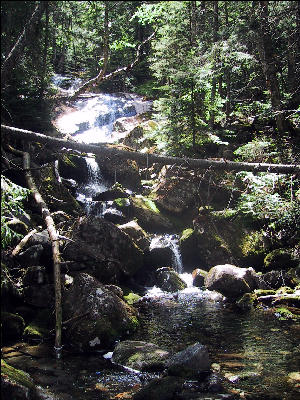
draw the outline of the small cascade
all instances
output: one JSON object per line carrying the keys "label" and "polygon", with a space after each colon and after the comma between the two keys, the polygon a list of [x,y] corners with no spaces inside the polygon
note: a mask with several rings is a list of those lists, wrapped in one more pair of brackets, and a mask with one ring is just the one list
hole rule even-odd
{"label": "small cascade", "polygon": [[101,205],[100,209],[96,209],[100,202],[93,201],[92,198],[98,193],[103,192],[107,190],[109,186],[105,182],[95,158],[90,156],[91,157],[85,157],[86,162],[88,171],[88,182],[83,185],[78,189],[77,194],[77,200],[78,200],[85,205],[86,212],[87,214],[102,215],[104,211],[105,206]]}
{"label": "small cascade", "polygon": [[178,242],[179,241],[179,237],[180,236],[176,235],[164,234],[166,235],[155,235],[152,239],[150,246],[150,250],[154,248],[163,248],[167,247],[171,249],[173,254],[172,259],[172,266],[177,273],[182,274],[183,272],[183,267],[181,255]]}

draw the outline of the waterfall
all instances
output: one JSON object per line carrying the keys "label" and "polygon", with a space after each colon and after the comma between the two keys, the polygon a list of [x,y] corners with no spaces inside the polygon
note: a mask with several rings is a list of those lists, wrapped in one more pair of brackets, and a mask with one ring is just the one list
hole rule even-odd
{"label": "waterfall", "polygon": [[150,246],[150,250],[154,248],[163,248],[167,247],[171,249],[172,251],[172,266],[177,273],[182,274],[183,272],[183,267],[181,255],[178,242],[180,236],[176,235],[164,234],[166,235],[155,235],[152,239]]}
{"label": "waterfall", "polygon": [[79,187],[77,191],[77,199],[85,205],[86,213],[89,214],[93,213],[97,215],[102,214],[105,206],[101,205],[100,209],[95,209],[99,203],[92,200],[93,196],[99,193],[103,192],[107,190],[109,186],[105,182],[100,170],[99,166],[94,157],[88,156],[90,157],[85,157],[85,159],[88,171],[88,181]]}

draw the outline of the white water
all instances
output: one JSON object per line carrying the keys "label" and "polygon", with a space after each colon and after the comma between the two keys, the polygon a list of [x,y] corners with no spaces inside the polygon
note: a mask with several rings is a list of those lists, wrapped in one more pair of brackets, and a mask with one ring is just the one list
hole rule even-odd
{"label": "white water", "polygon": [[164,234],[166,235],[155,235],[152,239],[150,245],[150,250],[154,249],[155,248],[163,248],[167,247],[171,249],[173,254],[172,261],[172,266],[175,270],[177,272],[180,274],[184,273],[183,272],[183,266],[180,252],[179,247],[179,242],[178,244],[179,239],[178,235]]}

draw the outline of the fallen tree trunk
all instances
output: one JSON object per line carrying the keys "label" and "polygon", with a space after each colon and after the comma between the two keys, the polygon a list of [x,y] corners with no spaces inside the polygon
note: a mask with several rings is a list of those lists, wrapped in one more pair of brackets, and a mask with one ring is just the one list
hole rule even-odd
{"label": "fallen tree trunk", "polygon": [[55,311],[56,315],[55,338],[55,346],[54,346],[56,358],[61,359],[62,345],[61,337],[62,335],[62,298],[61,291],[60,256],[58,236],[53,219],[45,202],[39,192],[32,177],[30,169],[30,157],[29,153],[25,152],[23,154],[23,165],[25,172],[26,181],[29,188],[30,189],[35,200],[40,209],[42,215],[45,221],[52,245],[53,264],[54,272],[55,298]]}
{"label": "fallen tree trunk", "polygon": [[54,147],[60,148],[64,147],[86,153],[92,153],[98,156],[113,158],[118,158],[129,159],[144,163],[148,166],[154,163],[158,163],[166,165],[174,165],[185,166],[191,169],[205,169],[229,171],[244,171],[263,172],[287,174],[295,174],[300,175],[300,164],[291,165],[279,164],[255,163],[235,162],[222,159],[218,160],[201,159],[183,158],[159,155],[152,153],[143,153],[121,149],[117,146],[108,144],[91,145],[63,139],[55,138],[38,133],[9,126],[1,125],[2,134],[9,135],[13,138],[41,143]]}

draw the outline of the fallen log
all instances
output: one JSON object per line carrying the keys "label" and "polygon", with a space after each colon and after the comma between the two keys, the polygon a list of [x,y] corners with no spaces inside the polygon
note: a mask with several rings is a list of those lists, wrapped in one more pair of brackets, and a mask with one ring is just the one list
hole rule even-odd
{"label": "fallen log", "polygon": [[40,143],[54,147],[62,148],[64,147],[86,153],[92,153],[98,156],[113,158],[119,158],[135,160],[135,161],[145,163],[149,166],[154,163],[158,163],[166,165],[174,165],[185,166],[191,169],[205,169],[229,171],[245,171],[262,172],[286,174],[295,174],[300,175],[300,164],[278,164],[258,163],[236,162],[223,159],[218,160],[200,159],[174,157],[155,154],[156,153],[142,153],[134,151],[125,150],[115,145],[102,143],[98,145],[91,145],[63,139],[56,138],[39,133],[4,125],[1,124],[1,130],[4,135],[9,135],[16,139],[31,141]]}
{"label": "fallen log", "polygon": [[32,177],[30,167],[30,156],[28,152],[23,152],[23,165],[25,172],[25,176],[27,184],[39,208],[46,224],[49,235],[52,245],[52,250],[54,274],[55,296],[55,311],[56,315],[55,338],[55,345],[54,347],[56,358],[60,360],[62,351],[62,304],[60,262],[59,239],[53,219],[47,205],[40,194]]}

